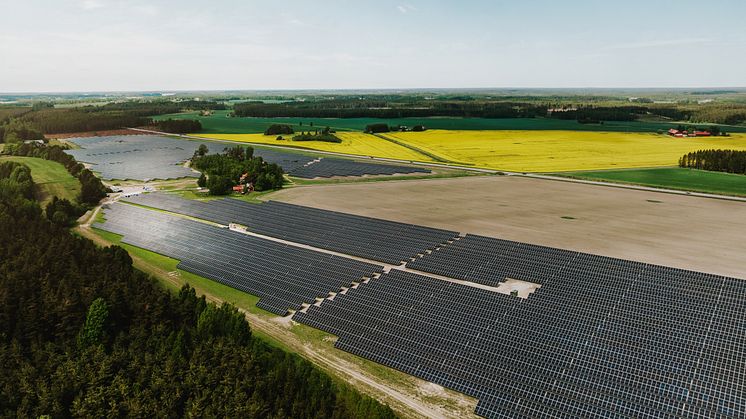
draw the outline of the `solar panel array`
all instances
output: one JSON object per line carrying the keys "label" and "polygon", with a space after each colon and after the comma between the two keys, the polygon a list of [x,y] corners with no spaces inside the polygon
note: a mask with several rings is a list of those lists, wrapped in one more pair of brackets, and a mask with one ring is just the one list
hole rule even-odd
{"label": "solar panel array", "polygon": [[[537,270],[531,278],[543,286],[526,300],[458,284],[394,270],[337,298],[294,315],[295,320],[340,336],[335,347],[478,398],[477,414],[491,418],[580,417],[746,417],[746,281],[592,255],[559,251],[553,269]],[[494,252],[502,272],[527,272],[525,263],[512,254]],[[540,254],[526,254],[525,259],[551,256],[551,249],[542,248]],[[439,257],[437,251],[423,258]],[[500,249],[500,241],[491,248]]]}
{"label": "solar panel array", "polygon": [[328,178],[338,176],[388,175],[400,174],[423,173],[431,173],[430,170],[419,167],[370,163],[339,159],[324,158],[314,162],[294,169],[288,172],[292,176],[309,179],[318,178]]}
{"label": "solar panel array", "polygon": [[491,286],[495,286],[506,278],[513,278],[541,284],[546,276],[566,265],[577,253],[571,251],[469,234],[452,243],[442,247],[428,257],[419,258],[407,265],[410,268],[454,278]]}
{"label": "solar panel array", "polygon": [[92,170],[100,173],[102,178],[107,180],[118,179],[146,180],[153,179],[170,179],[186,177],[198,177],[199,174],[180,164],[191,157],[198,144],[174,138],[151,135],[127,135],[123,136],[115,136],[76,138],[69,140],[84,148],[65,151],[78,161],[93,164]]}
{"label": "solar panel array", "polygon": [[[295,170],[317,159],[317,157],[298,153],[283,152],[269,149],[254,148],[254,156],[262,157],[266,162],[273,163],[280,165],[285,173],[291,173]],[[218,145],[217,143],[212,147],[215,151],[219,151]],[[208,147],[212,144],[207,143]]]}
{"label": "solar panel array", "polygon": [[126,204],[116,203],[106,210],[107,221],[93,226],[124,236],[123,242],[180,260],[179,268],[260,297],[258,307],[280,315],[285,315],[289,309],[299,309],[302,303],[314,303],[316,297],[327,297],[330,291],[339,291],[341,287],[348,287],[383,270],[380,266],[292,246],[247,235],[199,222]]}
{"label": "solar panel array", "polygon": [[[374,259],[380,256],[401,259],[401,255],[446,240],[406,265],[418,270],[493,286],[508,277],[542,284],[527,300],[395,269],[295,315],[292,319],[339,336],[338,348],[480,399],[475,413],[488,417],[746,417],[746,283],[742,280],[473,235],[456,238],[455,233],[279,203],[252,204],[230,199],[206,202],[190,201],[164,194],[146,194],[132,201],[222,223],[237,222],[263,234]],[[382,270],[380,266],[276,243],[193,221],[124,204],[114,204],[102,228],[124,235],[126,242],[182,260],[179,267],[262,297],[259,306],[280,315]],[[377,237],[371,249],[359,245]],[[379,251],[375,244],[397,252]]]}
{"label": "solar panel array", "polygon": [[[186,177],[198,177],[200,174],[180,164],[192,157],[199,144],[205,143],[212,152],[221,152],[227,145],[209,141],[198,142],[169,137],[153,135],[126,135],[79,138],[74,138],[69,140],[83,148],[65,151],[78,161],[93,164],[93,170],[100,173],[102,178],[109,180],[117,179],[126,180],[172,179]],[[266,162],[279,164],[284,172],[297,177],[310,179],[320,177],[400,174],[421,172],[426,174],[431,171],[422,168],[368,163],[349,160],[320,158],[305,154],[255,148],[254,155],[262,157]]]}
{"label": "solar panel array", "polygon": [[260,204],[255,204],[229,198],[205,202],[183,199],[174,195],[152,193],[126,199],[130,202],[179,213],[225,225],[236,223],[246,226],[252,232],[364,258],[396,265],[450,240],[457,236],[456,232],[382,220],[272,201]]}
{"label": "solar panel array", "polygon": [[[261,230],[262,234],[315,245],[349,247],[350,251],[365,252],[355,243],[376,233],[385,245],[397,246],[401,236],[422,234],[435,239],[452,238],[406,265],[424,271],[493,286],[507,277],[539,283],[543,286],[526,299],[395,269],[292,316],[294,320],[339,336],[335,347],[478,398],[476,413],[489,418],[582,417],[641,417],[746,418],[746,281],[736,279],[472,235],[456,239],[453,233],[278,203],[252,204],[229,199],[203,203],[161,194],[147,194],[134,201],[219,222],[236,222]],[[108,213],[103,228],[126,235],[124,241],[181,259],[180,267],[262,297],[259,305],[279,314],[381,270],[379,266],[283,245],[170,215],[116,203]],[[334,238],[324,242],[324,229],[335,232]],[[402,244],[401,253],[413,250]]]}

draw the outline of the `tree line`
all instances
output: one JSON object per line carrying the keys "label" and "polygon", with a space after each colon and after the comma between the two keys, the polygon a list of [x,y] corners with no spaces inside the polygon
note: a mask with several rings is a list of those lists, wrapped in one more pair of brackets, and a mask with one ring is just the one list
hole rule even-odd
{"label": "tree line", "polygon": [[549,116],[554,119],[571,120],[576,120],[582,123],[599,123],[603,121],[634,121],[641,115],[648,112],[648,108],[640,106],[616,106],[610,107],[582,106],[575,109],[567,110],[559,112],[552,112]]}
{"label": "tree line", "polygon": [[[212,101],[199,101],[193,100],[176,102],[160,100],[153,101],[125,101],[96,106],[87,106],[72,108],[54,108],[52,104],[35,104],[31,107],[3,109],[0,113],[0,142],[12,143],[45,138],[42,134],[68,133],[113,130],[128,127],[153,126],[152,116],[181,112],[185,110],[205,110],[226,109],[225,104]],[[194,128],[195,121],[188,122],[166,122],[165,126],[175,133],[196,132],[201,129],[182,131],[188,128]],[[154,126],[162,126],[160,122]]]}
{"label": "tree line", "polygon": [[34,140],[42,140],[45,138],[42,132],[31,124],[16,118],[9,118],[0,124],[0,143],[15,143]]}
{"label": "tree line", "polygon": [[[582,123],[600,123],[604,121],[634,121],[643,116],[656,116],[677,121],[698,123],[737,124],[746,122],[746,104],[736,103],[711,103],[703,104],[679,103],[667,104],[655,103],[651,100],[630,102],[615,101],[610,98],[574,97],[567,98],[557,97],[508,97],[501,99],[456,96],[441,98],[390,96],[377,96],[324,98],[302,101],[290,101],[282,103],[245,102],[234,104],[233,115],[240,117],[302,117],[325,118],[383,118],[390,119],[410,117],[437,117],[524,118],[545,117],[568,120],[576,120]],[[559,112],[549,112],[558,108],[567,110]]]}
{"label": "tree line", "polygon": [[[207,187],[211,195],[225,195],[231,193],[233,187],[240,183],[244,185],[251,183],[256,191],[262,191],[282,188],[284,180],[282,167],[276,164],[264,161],[261,156],[254,156],[254,149],[250,146],[245,147],[237,146],[224,149],[223,154],[208,154],[208,148],[203,144],[196,150],[192,160],[192,166],[203,173],[197,184],[202,187]],[[241,179],[244,174],[247,175],[241,183]]]}
{"label": "tree line", "polygon": [[293,129],[290,125],[285,124],[272,124],[265,130],[264,135],[287,135],[295,133]]}
{"label": "tree line", "polygon": [[117,246],[102,248],[43,218],[39,205],[28,197],[34,186],[27,166],[0,162],[0,221],[3,226],[0,242],[0,363],[4,367],[0,379],[0,417],[117,417],[392,418],[395,414],[387,407],[332,378],[298,356],[286,352],[254,336],[243,314],[229,304],[217,306],[196,295],[194,289],[186,285],[175,295],[168,293],[147,275],[133,268],[129,253]]}
{"label": "tree line", "polygon": [[686,154],[679,159],[679,166],[683,168],[689,168],[713,171],[741,174],[746,174],[746,151],[734,150],[719,150],[712,149],[710,150],[700,150]]}
{"label": "tree line", "polygon": [[546,116],[547,107],[542,105],[523,104],[519,103],[447,102],[427,103],[427,106],[411,106],[382,102],[376,99],[368,100],[337,100],[277,103],[247,102],[235,104],[233,110],[234,115],[240,117],[304,117],[327,118],[394,118],[439,116],[458,117],[510,118]]}
{"label": "tree line", "polygon": [[169,119],[156,121],[152,124],[161,131],[169,133],[181,134],[194,133],[202,130],[202,126],[201,122],[197,120],[179,119]]}

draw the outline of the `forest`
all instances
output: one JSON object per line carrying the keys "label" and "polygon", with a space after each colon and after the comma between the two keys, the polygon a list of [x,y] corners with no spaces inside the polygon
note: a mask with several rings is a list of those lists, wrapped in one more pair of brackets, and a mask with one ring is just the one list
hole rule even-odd
{"label": "forest", "polygon": [[[43,134],[52,134],[99,131],[154,125],[151,116],[180,112],[186,110],[218,110],[225,109],[225,104],[209,101],[186,100],[177,102],[160,100],[147,100],[145,101],[130,101],[116,102],[98,106],[86,106],[71,108],[55,108],[51,103],[41,106],[37,103],[30,107],[5,108],[4,112],[0,112],[0,142],[11,143],[44,138]],[[167,128],[175,129],[167,132],[179,133],[187,128],[185,123],[166,123]],[[192,130],[187,132],[195,132],[199,130]]]}
{"label": "forest", "polygon": [[0,221],[4,226],[0,241],[0,365],[4,366],[0,381],[0,417],[119,417],[390,418],[395,416],[389,408],[332,378],[308,362],[254,337],[244,316],[234,306],[210,304],[187,285],[176,294],[169,294],[147,275],[133,268],[129,254],[118,246],[99,248],[92,241],[71,234],[68,229],[47,221],[37,203],[30,199],[34,184],[27,167],[13,162],[0,162]]}
{"label": "forest", "polygon": [[746,174],[746,151],[730,150],[698,150],[698,151],[687,153],[679,159],[679,166],[683,168],[689,168],[739,174]]}
{"label": "forest", "polygon": [[278,103],[247,102],[234,105],[233,113],[239,117],[308,117],[331,118],[357,118],[362,117],[391,118],[441,116],[458,117],[512,118],[544,116],[547,110],[546,106],[505,102],[482,102],[478,103],[466,102],[443,102],[427,103],[427,107],[407,104],[395,104],[372,97],[364,99],[350,100],[333,100]]}
{"label": "forest", "polygon": [[250,146],[245,147],[238,146],[225,148],[223,154],[208,154],[208,149],[203,143],[195,152],[192,162],[192,167],[204,173],[197,182],[200,187],[207,187],[210,195],[225,195],[231,193],[233,187],[241,182],[242,185],[252,184],[255,191],[263,191],[282,188],[284,180],[282,168],[278,164],[265,162],[260,156],[254,156],[254,149]]}
{"label": "forest", "polygon": [[601,123],[605,121],[629,121],[651,117],[696,123],[739,124],[746,121],[746,104],[733,102],[695,104],[691,103],[655,103],[651,100],[645,101],[638,100],[632,101],[620,98],[571,97],[567,98],[552,96],[494,98],[478,96],[428,98],[417,96],[369,96],[360,96],[291,101],[281,103],[243,102],[234,105],[233,114],[239,117],[266,117],[367,118],[441,117],[486,118],[528,118],[543,117],[576,120],[582,123]]}
{"label": "forest", "polygon": [[202,130],[202,125],[198,120],[180,119],[169,119],[152,122],[160,131],[169,133],[180,134],[195,133]]}

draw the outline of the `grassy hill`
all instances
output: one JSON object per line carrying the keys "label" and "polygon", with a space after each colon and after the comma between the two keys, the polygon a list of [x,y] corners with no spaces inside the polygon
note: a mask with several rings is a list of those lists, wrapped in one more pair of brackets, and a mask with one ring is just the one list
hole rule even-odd
{"label": "grassy hill", "polygon": [[0,158],[1,161],[15,161],[27,165],[31,170],[32,176],[37,186],[36,196],[42,207],[43,207],[55,196],[61,199],[65,198],[74,203],[76,197],[80,192],[80,184],[78,180],[67,172],[64,166],[59,163],[39,158],[10,156],[4,156]]}

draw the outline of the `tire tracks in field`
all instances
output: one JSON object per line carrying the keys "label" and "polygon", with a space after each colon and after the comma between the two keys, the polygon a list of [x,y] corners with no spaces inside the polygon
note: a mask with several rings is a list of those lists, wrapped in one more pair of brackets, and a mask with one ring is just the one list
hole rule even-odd
{"label": "tire tracks in field", "polygon": [[450,160],[438,155],[394,138],[389,137],[383,134],[377,133],[371,134],[372,135],[381,139],[409,149],[423,155],[428,157],[438,162],[443,163],[457,164],[461,165],[465,165],[466,163]]}

